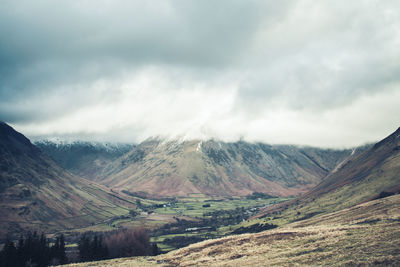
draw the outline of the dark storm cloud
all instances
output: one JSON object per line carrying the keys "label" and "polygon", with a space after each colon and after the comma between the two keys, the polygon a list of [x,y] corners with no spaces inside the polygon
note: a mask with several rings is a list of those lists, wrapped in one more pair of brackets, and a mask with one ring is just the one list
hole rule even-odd
{"label": "dark storm cloud", "polygon": [[132,1],[100,2],[98,8],[97,1],[83,1],[81,5],[73,1],[60,1],[18,2],[10,1],[2,5],[1,15],[2,48],[1,53],[2,62],[11,68],[23,67],[27,64],[51,61],[71,62],[71,64],[103,62],[112,59],[133,64],[169,63],[186,64],[191,66],[202,65],[208,66],[229,64],[252,37],[262,14],[255,2],[223,1],[203,1],[199,2],[187,1],[140,2]]}
{"label": "dark storm cloud", "polygon": [[[112,1],[4,1],[0,7],[0,77],[2,81],[0,91],[1,102],[15,103],[15,107],[11,109],[0,108],[2,117],[12,121],[18,121],[26,116],[29,121],[35,117],[42,119],[44,114],[39,109],[28,111],[24,108],[18,109],[19,101],[43,91],[47,94],[66,86],[80,90],[74,85],[89,83],[99,78],[112,77],[127,69],[153,64],[182,65],[188,68],[221,68],[228,67],[240,53],[244,52],[247,44],[257,27],[263,13],[260,9],[260,2],[224,1]],[[74,105],[77,99],[65,99],[66,105]],[[60,110],[51,110],[52,115],[56,115],[64,109],[63,104]],[[275,12],[276,8],[263,11]]]}
{"label": "dark storm cloud", "polygon": [[[343,112],[353,112],[351,117],[361,122],[352,133],[363,132],[369,123],[366,118],[360,117],[367,104],[381,107],[383,102],[398,95],[400,79],[400,4],[396,1],[272,1],[189,1],[185,0],[169,1],[57,1],[43,0],[39,1],[1,1],[0,6],[0,119],[18,125],[32,135],[66,135],[87,136],[100,134],[107,139],[130,138],[134,140],[160,134],[202,137],[214,136],[231,139],[243,136],[253,140],[280,142],[313,143],[306,139],[281,139],[275,137],[292,126],[294,120],[303,122],[298,127],[315,126],[314,136],[333,130]],[[397,124],[388,113],[393,111],[380,108],[375,117],[386,131]],[[354,144],[356,134],[352,134],[342,145]],[[363,137],[368,141],[382,132]],[[347,125],[344,121],[338,129],[343,129]],[[322,114],[317,119],[313,114]],[[126,133],[135,132],[132,137]]]}

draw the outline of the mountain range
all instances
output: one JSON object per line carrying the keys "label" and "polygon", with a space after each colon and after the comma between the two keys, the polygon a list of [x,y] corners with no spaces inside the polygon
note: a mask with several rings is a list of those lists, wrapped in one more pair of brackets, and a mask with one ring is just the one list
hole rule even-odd
{"label": "mountain range", "polygon": [[204,141],[195,140],[185,141],[150,139],[135,146],[112,146],[96,145],[89,143],[73,143],[61,144],[48,141],[34,143],[50,155],[58,163],[63,167],[73,173],[97,182],[119,191],[150,198],[204,196],[226,197],[250,195],[254,192],[260,192],[276,196],[284,196],[297,195],[305,192],[320,182],[327,174],[345,161],[353,154],[359,153],[362,149],[353,150],[349,149],[341,150],[324,149],[283,145],[270,145],[259,143],[238,142],[229,143],[212,140]]}
{"label": "mountain range", "polygon": [[187,141],[181,142],[171,141],[149,140],[138,145],[125,155],[106,167],[99,182],[113,188],[137,193],[147,197],[186,196],[203,195],[220,197],[245,196],[256,192],[260,192],[276,196],[284,196],[295,195],[305,192],[317,184],[333,169],[347,158],[353,152],[349,150],[326,150],[311,148],[301,148],[293,146],[274,146],[263,144],[254,144],[245,142],[227,143],[212,140],[206,141]]}
{"label": "mountain range", "polygon": [[134,146],[133,144],[117,143],[77,141],[71,142],[67,142],[62,140],[46,139],[36,141],[32,143],[39,148],[53,159],[57,164],[75,175],[91,180],[96,180],[99,173],[109,164],[131,150]]}

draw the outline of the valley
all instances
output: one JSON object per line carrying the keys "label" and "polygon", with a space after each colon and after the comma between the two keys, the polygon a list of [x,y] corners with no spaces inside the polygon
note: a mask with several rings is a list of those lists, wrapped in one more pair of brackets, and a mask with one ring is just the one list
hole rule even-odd
{"label": "valley", "polygon": [[[233,199],[219,199],[215,200],[205,198],[175,199],[169,202],[165,201],[141,200],[139,205],[136,201],[137,208],[134,212],[126,213],[103,220],[85,227],[65,230],[63,231],[70,241],[70,248],[77,248],[76,236],[82,233],[89,232],[111,232],[118,229],[143,228],[147,229],[152,242],[156,243],[162,253],[170,251],[198,241],[230,235],[242,226],[242,222],[257,214],[259,210],[266,207],[289,199],[289,198],[270,197],[250,199],[237,197]],[[245,229],[245,233],[252,231]],[[256,229],[257,233],[263,229]]]}
{"label": "valley", "polygon": [[167,267],[206,266],[319,266],[400,266],[400,0],[330,1],[203,1],[183,0],[149,1],[131,0],[95,1],[46,0],[32,1],[0,0],[0,267],[97,266],[162,266]]}
{"label": "valley", "polygon": [[389,197],[372,201],[339,211],[293,223],[274,229],[259,233],[251,234],[236,235],[218,239],[201,242],[157,257],[139,257],[109,260],[100,262],[73,264],[69,266],[168,266],[238,266],[242,265],[259,266],[303,265],[310,266],[351,266],[355,265],[378,266],[396,266],[400,264],[400,194]]}
{"label": "valley", "polygon": [[[378,143],[352,149],[338,150],[304,147],[255,144],[243,142],[229,143],[214,141],[166,141],[151,139],[136,145],[106,145],[80,142],[55,144],[48,141],[37,141],[35,146],[24,136],[3,122],[0,129],[1,205],[0,238],[12,237],[16,240],[20,234],[30,231],[41,231],[51,239],[62,233],[65,237],[69,259],[77,262],[82,236],[109,236],[127,229],[144,229],[159,256],[113,260],[97,263],[122,266],[131,264],[173,266],[212,265],[234,265],[249,264],[261,267],[266,260],[272,265],[300,263],[306,265],[331,265],[336,262],[341,265],[362,264],[395,264],[399,262],[394,248],[399,240],[400,163],[399,159],[400,129]],[[362,254],[354,261],[352,253]]]}

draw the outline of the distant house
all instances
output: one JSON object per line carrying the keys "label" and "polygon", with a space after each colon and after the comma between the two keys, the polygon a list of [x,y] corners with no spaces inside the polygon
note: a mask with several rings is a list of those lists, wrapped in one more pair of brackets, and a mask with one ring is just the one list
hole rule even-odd
{"label": "distant house", "polygon": [[191,232],[205,230],[212,229],[212,227],[208,226],[206,227],[200,227],[186,228],[185,231],[187,232]]}

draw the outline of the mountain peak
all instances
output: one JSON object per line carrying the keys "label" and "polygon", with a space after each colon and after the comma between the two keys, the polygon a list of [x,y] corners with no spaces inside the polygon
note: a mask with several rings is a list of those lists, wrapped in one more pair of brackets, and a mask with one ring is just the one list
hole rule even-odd
{"label": "mountain peak", "polygon": [[387,145],[392,146],[397,146],[400,141],[400,126],[397,130],[382,140],[374,145],[373,148],[373,149],[377,149]]}
{"label": "mountain peak", "polygon": [[30,140],[20,133],[15,130],[5,122],[0,122],[0,145],[11,149],[15,151],[22,151],[31,150],[35,149],[35,148],[30,141]]}

